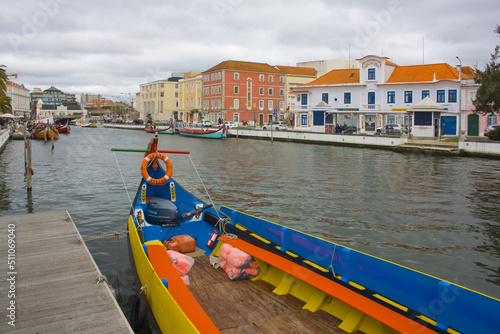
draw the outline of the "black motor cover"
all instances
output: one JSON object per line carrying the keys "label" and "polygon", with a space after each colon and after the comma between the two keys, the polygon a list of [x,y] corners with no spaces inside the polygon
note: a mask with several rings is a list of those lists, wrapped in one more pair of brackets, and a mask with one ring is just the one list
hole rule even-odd
{"label": "black motor cover", "polygon": [[176,223],[178,219],[178,210],[175,204],[173,204],[170,200],[154,197],[149,200],[144,213],[145,219],[149,224],[156,225]]}

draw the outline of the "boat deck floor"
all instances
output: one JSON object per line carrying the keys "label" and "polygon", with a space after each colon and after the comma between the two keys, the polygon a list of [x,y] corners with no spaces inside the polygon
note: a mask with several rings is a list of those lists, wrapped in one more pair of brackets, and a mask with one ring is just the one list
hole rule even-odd
{"label": "boat deck floor", "polygon": [[216,269],[210,264],[208,256],[195,256],[195,263],[188,274],[190,281],[189,289],[200,305],[222,333],[316,333],[346,333],[337,327],[342,321],[324,311],[312,312],[302,309],[304,302],[290,295],[280,296],[271,291],[275,288],[266,282],[259,280],[255,281],[247,280],[231,281],[221,268]]}

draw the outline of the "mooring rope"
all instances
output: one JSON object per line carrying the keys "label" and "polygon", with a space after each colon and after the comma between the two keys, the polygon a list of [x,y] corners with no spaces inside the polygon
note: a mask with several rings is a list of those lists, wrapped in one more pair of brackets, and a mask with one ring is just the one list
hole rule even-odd
{"label": "mooring rope", "polygon": [[122,171],[121,170],[117,159],[116,154],[117,153],[113,152],[117,166],[118,169],[122,180],[123,185],[126,191],[126,193],[128,197],[131,209],[133,209],[133,206],[131,198],[129,194],[128,189],[125,182]]}
{"label": "mooring rope", "polygon": [[114,236],[118,239],[119,239],[119,235],[126,233],[128,233],[128,231],[116,232],[116,231],[110,234],[103,235],[91,237],[83,238],[78,241],[80,243],[104,238]]}
{"label": "mooring rope", "polygon": [[188,156],[199,179],[209,199],[210,203],[211,204],[212,204],[219,219],[219,220],[223,218],[222,217],[221,218],[218,211],[215,207],[215,205],[201,177],[192,159],[190,154],[188,154]]}
{"label": "mooring rope", "polygon": [[334,248],[332,254],[331,261],[329,267],[326,269],[330,269],[330,267],[333,275],[333,277],[334,279],[336,275],[335,272],[333,265],[334,257],[336,249],[337,244],[334,244]]}

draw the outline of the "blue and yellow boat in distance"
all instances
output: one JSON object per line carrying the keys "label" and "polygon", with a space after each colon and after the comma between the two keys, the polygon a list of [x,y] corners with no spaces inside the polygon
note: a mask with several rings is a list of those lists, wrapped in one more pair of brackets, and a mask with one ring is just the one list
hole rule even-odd
{"label": "blue and yellow boat in distance", "polygon": [[[128,219],[129,242],[132,265],[137,275],[140,291],[130,317],[132,327],[139,331],[147,316],[153,332],[174,333],[404,333],[500,333],[500,300],[455,284],[414,270],[240,211],[226,206],[217,209],[210,203],[206,203],[193,195],[172,178],[173,167],[170,159],[162,153],[174,154],[174,151],[159,151],[156,137],[151,142],[141,166],[142,177]],[[258,273],[249,279],[232,280],[220,266],[224,248],[229,245],[251,256],[258,267]],[[194,240],[196,248],[185,254],[195,260],[188,274],[189,286],[176,268],[176,260],[169,257],[168,240],[180,235],[187,235]]]}

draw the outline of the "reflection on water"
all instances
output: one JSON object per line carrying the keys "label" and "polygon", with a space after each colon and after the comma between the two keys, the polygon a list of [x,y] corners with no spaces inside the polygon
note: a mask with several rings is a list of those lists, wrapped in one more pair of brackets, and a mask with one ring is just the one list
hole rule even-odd
{"label": "reflection on water", "polygon": [[[189,190],[208,199],[198,177],[198,172],[216,205],[225,205],[311,233],[361,251],[366,252],[500,298],[500,165],[495,160],[397,153],[381,150],[274,142],[229,138],[225,140],[203,140],[178,136],[160,135],[160,148],[190,150],[196,171],[187,156],[169,155],[174,164],[174,176]],[[0,215],[68,209],[84,238],[125,230],[128,211],[140,177],[139,168],[142,157],[139,153],[112,153],[111,148],[145,148],[151,136],[141,131],[77,128],[57,141],[52,152],[50,144],[33,141],[33,165],[34,173],[32,199],[27,195],[23,172],[22,142],[10,142],[0,158]],[[126,245],[126,237],[110,238],[88,242],[88,246],[100,268],[117,291],[119,303],[128,313],[133,293],[133,285]]]}

